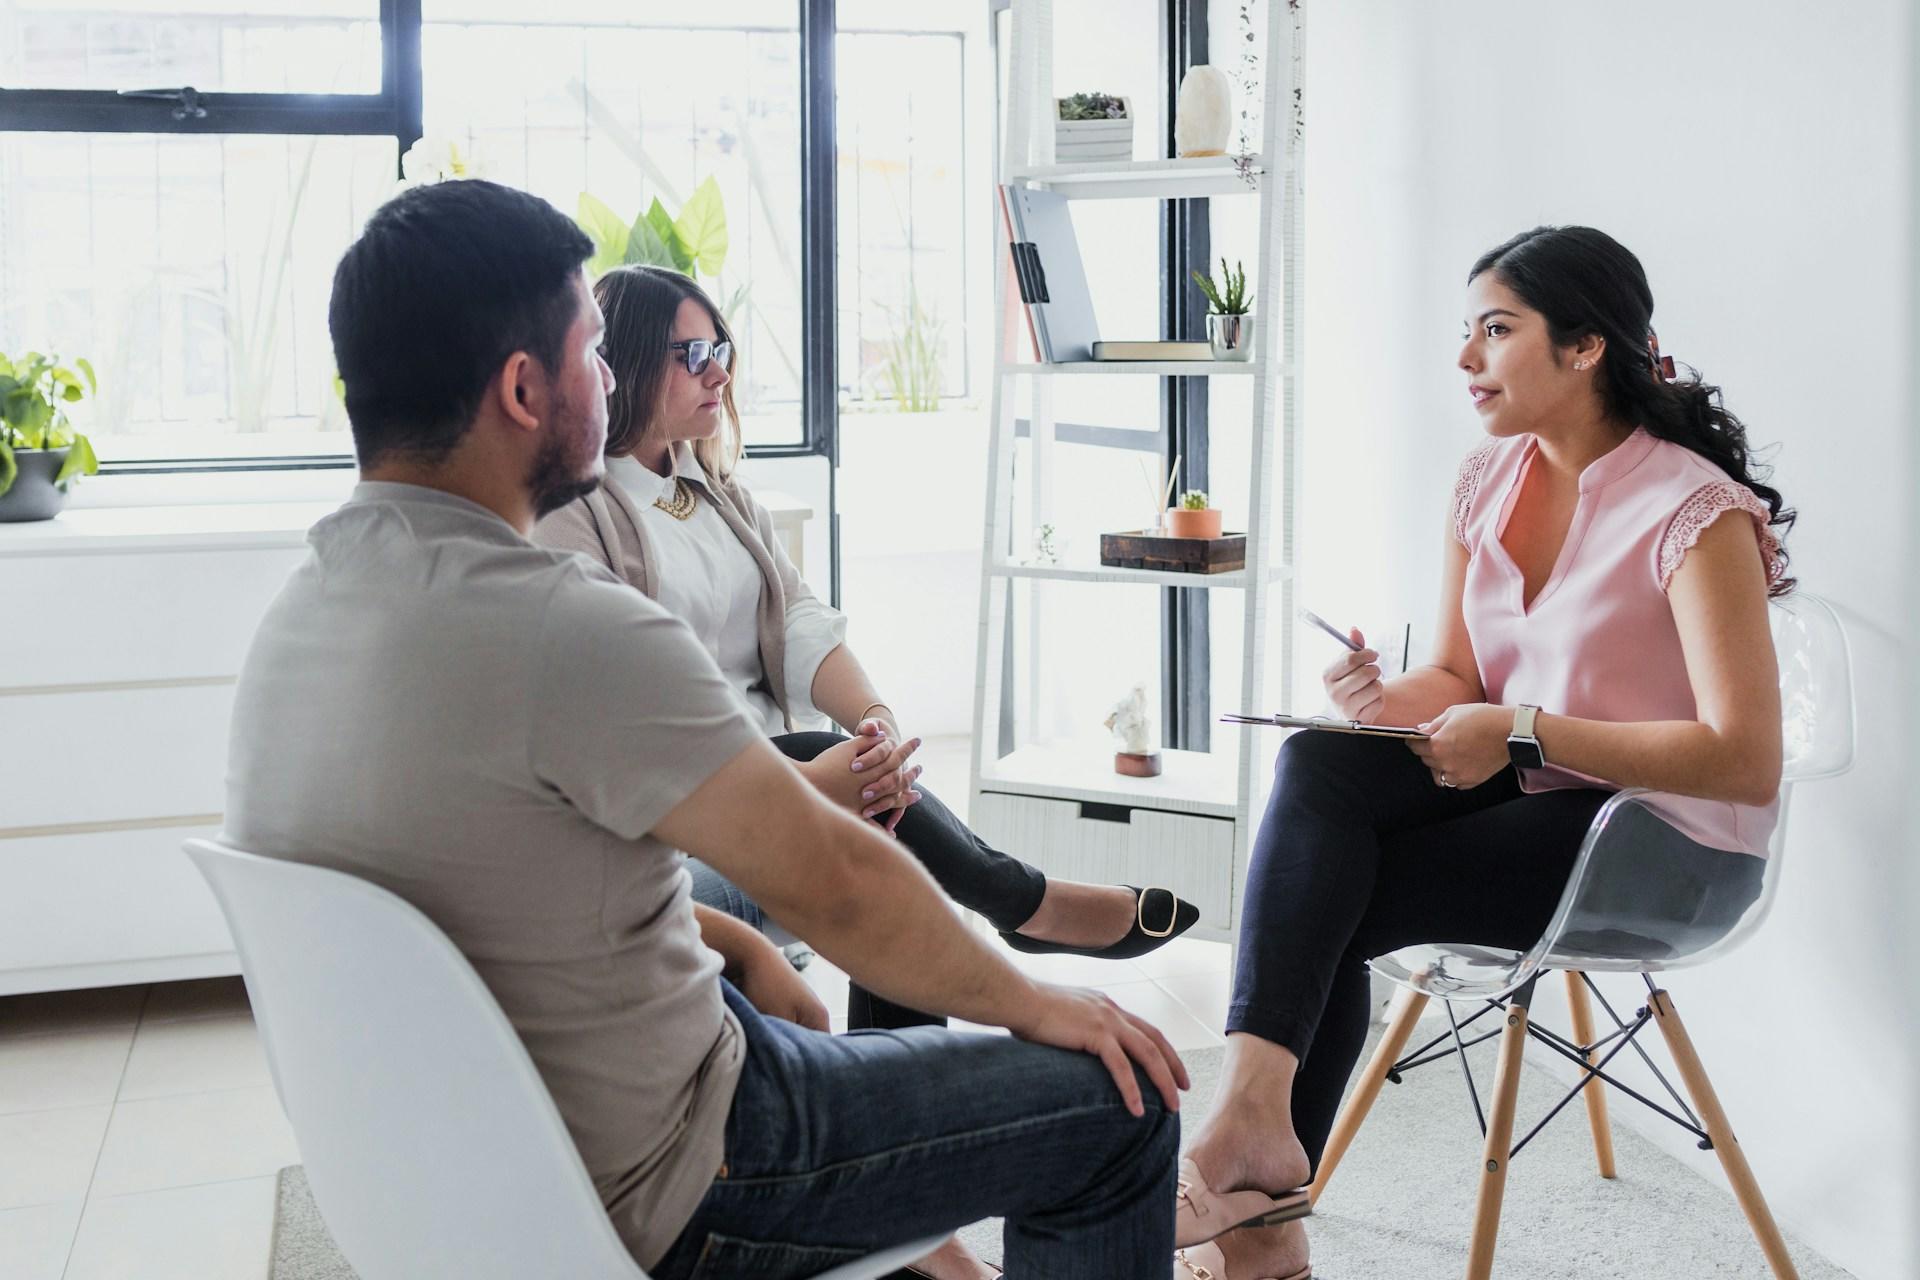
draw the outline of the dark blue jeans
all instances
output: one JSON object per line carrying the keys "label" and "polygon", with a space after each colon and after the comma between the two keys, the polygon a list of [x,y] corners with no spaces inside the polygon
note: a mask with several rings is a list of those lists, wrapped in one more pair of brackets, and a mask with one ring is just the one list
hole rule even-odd
{"label": "dark blue jeans", "polygon": [[1004,1217],[1005,1273],[1013,1280],[1165,1280],[1172,1255],[1178,1121],[1139,1072],[1148,1110],[1142,1119],[1129,1115],[1107,1070],[1093,1056],[1035,1045],[1007,1037],[924,1027],[829,1036],[759,1015],[731,985],[723,984],[727,1002],[745,1030],[746,1057],[727,1124],[725,1164],[683,1233],[649,1275],[661,1280],[797,1280],[893,1245],[945,1234],[981,1218]]}

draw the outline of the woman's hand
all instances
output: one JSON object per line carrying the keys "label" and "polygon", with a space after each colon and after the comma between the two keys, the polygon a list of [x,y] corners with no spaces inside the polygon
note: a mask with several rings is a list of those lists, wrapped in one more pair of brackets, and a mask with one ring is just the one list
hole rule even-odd
{"label": "woman's hand", "polygon": [[[907,808],[921,799],[921,794],[910,785],[924,773],[924,766],[914,766],[910,774],[905,776],[903,785],[885,798],[877,791],[868,807],[862,810],[863,816],[878,821],[889,834],[894,833]],[[890,718],[874,717],[862,722],[855,732],[861,735],[878,735],[896,742],[908,741]],[[869,763],[868,756],[881,756],[880,748],[876,747],[855,761],[856,770],[884,767],[884,760]],[[910,742],[910,749],[917,749],[921,740],[915,739]],[[872,788],[863,788],[863,800],[866,792]]]}
{"label": "woman's hand", "polygon": [[831,1030],[828,1010],[778,947],[766,943],[750,950],[733,979],[738,990],[763,1015],[784,1020],[809,1029],[824,1032]]}
{"label": "woman's hand", "polygon": [[[1322,678],[1331,706],[1340,717],[1363,723],[1374,723],[1384,704],[1385,693],[1376,651],[1364,647],[1342,655],[1324,670]],[[1349,632],[1350,639],[1356,644],[1364,646],[1364,635],[1356,628]]]}
{"label": "woman's hand", "polygon": [[1479,786],[1506,767],[1510,759],[1506,740],[1513,729],[1514,709],[1481,703],[1454,705],[1429,722],[1416,726],[1430,735],[1426,740],[1410,739],[1408,745],[1433,774],[1436,784],[1466,789]]}
{"label": "woman's hand", "polygon": [[[910,786],[921,770],[907,762],[920,745],[920,739],[902,742],[885,733],[863,733],[838,744],[811,760],[798,766],[813,785],[833,803],[866,817],[900,811],[920,797]],[[888,826],[889,831],[898,820],[896,815]],[[864,722],[861,728],[866,729],[872,722]]]}

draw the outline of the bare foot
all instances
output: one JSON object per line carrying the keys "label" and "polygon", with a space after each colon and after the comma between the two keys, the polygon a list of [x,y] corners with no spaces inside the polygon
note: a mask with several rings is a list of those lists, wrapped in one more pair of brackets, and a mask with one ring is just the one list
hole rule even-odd
{"label": "bare foot", "polygon": [[1230,1108],[1216,1106],[1215,1114],[1199,1131],[1186,1154],[1197,1165],[1208,1186],[1220,1192],[1254,1188],[1277,1196],[1305,1185],[1311,1177],[1311,1166],[1303,1146],[1291,1128],[1290,1117],[1268,1112],[1263,1106],[1243,1098]]}
{"label": "bare foot", "polygon": [[1017,931],[1028,938],[1075,947],[1100,948],[1119,942],[1132,929],[1138,908],[1134,893],[1124,887],[1049,880],[1040,907]]}
{"label": "bare foot", "polygon": [[1303,1221],[1296,1221],[1269,1228],[1235,1230],[1214,1240],[1226,1262],[1226,1274],[1236,1280],[1286,1280],[1306,1268],[1311,1254]]}
{"label": "bare foot", "polygon": [[910,1265],[909,1269],[933,1280],[994,1280],[1000,1273],[979,1259],[970,1249],[956,1237],[951,1237],[932,1253]]}

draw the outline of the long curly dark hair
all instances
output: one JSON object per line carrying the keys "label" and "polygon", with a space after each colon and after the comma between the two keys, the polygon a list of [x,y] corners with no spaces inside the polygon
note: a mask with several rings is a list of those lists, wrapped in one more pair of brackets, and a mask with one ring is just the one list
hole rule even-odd
{"label": "long curly dark hair", "polygon": [[[1604,232],[1585,226],[1542,226],[1519,234],[1482,255],[1470,271],[1468,283],[1490,270],[1527,305],[1545,316],[1553,344],[1563,348],[1592,333],[1606,340],[1598,385],[1606,411],[1618,420],[1643,426],[1649,433],[1700,454],[1759,497],[1770,511],[1769,523],[1783,540],[1797,520],[1797,511],[1785,506],[1781,493],[1766,483],[1772,469],[1755,462],[1744,423],[1723,406],[1721,388],[1704,382],[1696,369],[1688,368],[1684,377],[1672,378],[1670,362],[1663,362],[1652,323],[1654,300],[1639,258]],[[1782,596],[1792,589],[1796,580],[1783,576],[1770,587],[1770,596]]]}

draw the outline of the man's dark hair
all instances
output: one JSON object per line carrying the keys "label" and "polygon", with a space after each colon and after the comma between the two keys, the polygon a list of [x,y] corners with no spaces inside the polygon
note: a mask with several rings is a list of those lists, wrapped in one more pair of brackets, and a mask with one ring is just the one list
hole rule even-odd
{"label": "man's dark hair", "polygon": [[565,336],[579,311],[573,281],[594,245],[572,221],[543,199],[484,180],[458,180],[410,188],[378,209],[335,269],[328,322],[358,458],[363,467],[394,453],[436,462],[452,451],[478,412],[486,387],[512,353],[526,351],[551,373],[561,366]]}

